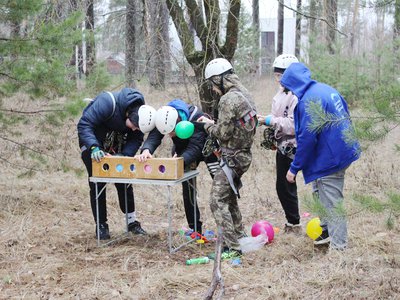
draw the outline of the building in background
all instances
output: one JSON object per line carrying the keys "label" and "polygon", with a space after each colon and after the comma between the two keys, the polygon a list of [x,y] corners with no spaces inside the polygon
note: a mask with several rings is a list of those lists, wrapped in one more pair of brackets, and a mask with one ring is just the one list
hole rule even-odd
{"label": "building in background", "polygon": [[[277,42],[278,22],[277,18],[261,18],[260,21],[260,65],[261,63],[260,70],[261,74],[265,74],[270,72],[273,62],[278,53],[277,52]],[[293,15],[293,17],[285,17],[284,22],[284,32],[283,53],[294,54],[295,50],[296,19]]]}
{"label": "building in background", "polygon": [[108,73],[115,75],[123,75],[125,71],[125,54],[121,53],[119,54],[113,54],[109,55],[106,59],[106,68]]}

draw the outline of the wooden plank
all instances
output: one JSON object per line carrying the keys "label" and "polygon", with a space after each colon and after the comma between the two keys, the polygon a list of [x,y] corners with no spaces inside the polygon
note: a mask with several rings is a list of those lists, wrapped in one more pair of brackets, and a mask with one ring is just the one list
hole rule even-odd
{"label": "wooden plank", "polygon": [[132,157],[126,157],[111,156],[105,157],[99,162],[92,160],[92,176],[96,177],[115,178],[126,178],[149,179],[158,179],[175,180],[181,178],[184,173],[184,162],[182,157],[176,158],[155,158],[149,159],[145,162],[140,162]]}

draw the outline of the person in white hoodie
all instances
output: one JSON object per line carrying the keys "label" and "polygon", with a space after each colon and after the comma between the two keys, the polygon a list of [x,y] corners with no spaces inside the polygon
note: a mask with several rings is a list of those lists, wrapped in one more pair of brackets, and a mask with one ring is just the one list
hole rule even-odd
{"label": "person in white hoodie", "polygon": [[[287,181],[286,176],[294,157],[296,150],[296,144],[294,123],[294,119],[293,115],[294,109],[297,104],[297,97],[290,92],[286,93],[280,84],[277,94],[273,98],[271,114],[266,116],[258,115],[258,120],[260,125],[264,125],[273,129],[273,138],[274,142],[270,150],[277,150],[276,157],[276,188],[277,194],[283,208],[287,222],[285,225],[285,232],[298,232],[301,230],[297,189],[296,182],[291,183]],[[282,54],[275,58],[273,65],[273,69],[275,80],[279,83],[283,73],[293,62],[299,62],[295,56],[288,54]]]}

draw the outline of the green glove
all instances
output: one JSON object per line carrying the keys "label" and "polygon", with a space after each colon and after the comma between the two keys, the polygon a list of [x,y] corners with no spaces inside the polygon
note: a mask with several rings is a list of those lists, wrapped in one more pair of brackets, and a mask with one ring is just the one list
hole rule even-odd
{"label": "green glove", "polygon": [[97,161],[97,162],[101,162],[100,161],[105,155],[104,151],[103,151],[98,147],[92,147],[91,150],[91,158]]}

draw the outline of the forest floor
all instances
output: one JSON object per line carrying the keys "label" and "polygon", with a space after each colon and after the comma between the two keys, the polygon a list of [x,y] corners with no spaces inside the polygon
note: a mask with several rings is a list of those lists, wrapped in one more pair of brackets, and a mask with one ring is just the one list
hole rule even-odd
{"label": "forest floor", "polygon": [[[65,120],[61,125],[53,125],[44,113],[25,117],[24,122],[9,127],[0,146],[0,207],[0,299],[202,299],[211,282],[213,263],[185,266],[186,259],[203,256],[214,251],[215,243],[202,244],[192,243],[173,254],[168,251],[167,234],[168,226],[166,188],[155,186],[134,186],[138,219],[149,234],[145,236],[129,236],[105,247],[96,247],[95,226],[89,204],[87,180],[77,143],[76,126],[79,116]],[[240,265],[234,265],[228,260],[222,262],[222,274],[225,285],[225,299],[400,299],[400,235],[399,216],[394,216],[390,210],[371,212],[363,208],[353,199],[355,195],[371,195],[386,203],[388,193],[400,191],[400,158],[393,145],[400,141],[400,128],[396,128],[384,139],[364,150],[361,158],[347,170],[345,184],[345,205],[348,216],[349,248],[343,252],[333,252],[324,247],[314,247],[313,241],[305,235],[305,224],[315,215],[304,207],[304,199],[311,195],[311,187],[305,185],[301,175],[297,178],[302,215],[312,214],[302,219],[303,230],[301,234],[283,233],[285,218],[275,191],[275,153],[261,148],[262,130],[258,130],[254,145],[252,166],[243,178],[243,186],[239,203],[248,235],[253,223],[258,220],[267,220],[280,230],[272,242],[259,251],[244,255]],[[157,107],[179,96],[198,105],[198,100],[193,93],[186,93],[193,87],[173,86],[165,92],[155,92],[144,86],[140,86],[148,104]],[[217,230],[208,205],[211,180],[205,167],[202,163],[198,180],[198,199],[205,230]],[[265,78],[247,82],[260,112],[268,115],[276,86]],[[112,238],[124,232],[124,217],[119,208],[115,189],[109,186],[107,190],[108,204],[108,217]],[[177,232],[186,226],[180,186],[176,186],[172,194],[174,207],[173,222],[174,244],[184,240]],[[29,99],[22,94],[2,104],[9,109],[28,111],[51,108],[50,102]],[[156,156],[167,157],[170,141],[166,138]],[[386,224],[389,217],[394,218],[394,228],[389,230]],[[47,153],[42,161],[35,151]],[[29,146],[23,152],[19,144]]]}

